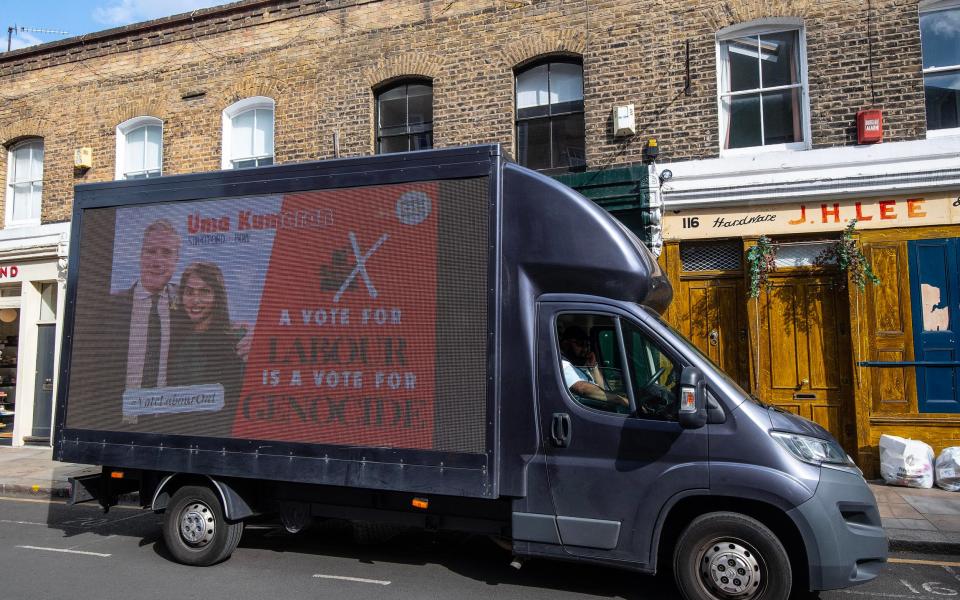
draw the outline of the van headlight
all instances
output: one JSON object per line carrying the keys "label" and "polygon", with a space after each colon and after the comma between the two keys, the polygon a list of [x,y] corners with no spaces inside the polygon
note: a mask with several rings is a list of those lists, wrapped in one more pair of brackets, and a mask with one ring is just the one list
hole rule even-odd
{"label": "van headlight", "polygon": [[771,431],[770,435],[782,446],[798,459],[804,462],[818,466],[825,465],[853,466],[852,462],[843,450],[835,441],[798,434],[775,431]]}

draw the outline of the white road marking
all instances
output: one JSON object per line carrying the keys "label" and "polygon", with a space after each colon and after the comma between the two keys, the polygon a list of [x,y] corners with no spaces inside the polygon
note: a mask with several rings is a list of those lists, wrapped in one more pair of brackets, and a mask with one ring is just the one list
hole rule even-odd
{"label": "white road marking", "polygon": [[8,497],[0,496],[0,500],[17,502],[30,503],[57,504],[66,504],[65,499],[64,501],[44,499],[24,498],[12,497]]}
{"label": "white road marking", "polygon": [[932,598],[931,596],[906,595],[885,593],[857,591],[853,590],[839,589],[841,590],[834,590],[830,593],[839,593],[851,595],[855,595],[882,598],[910,598],[916,600],[928,600]]}
{"label": "white road marking", "polygon": [[[37,499],[33,498],[7,497],[0,495],[0,501],[8,501],[26,503],[56,504],[63,505],[67,505],[66,500]],[[110,508],[113,509],[136,510],[141,510],[141,507],[128,505],[116,505]],[[99,507],[97,504],[81,504],[77,506],[83,507],[86,506],[90,508]]]}
{"label": "white road marking", "polygon": [[343,576],[320,574],[314,574],[313,578],[331,579],[349,581],[353,582],[374,584],[383,586],[390,585],[390,581],[359,578]]}
{"label": "white road marking", "polygon": [[46,526],[46,523],[33,522],[25,521],[18,521],[12,520],[0,519],[0,523],[12,524],[25,525],[33,525]]}
{"label": "white road marking", "polygon": [[103,557],[109,557],[113,555],[107,553],[99,553],[58,548],[40,547],[24,545],[18,545],[17,548],[45,551],[85,555]]}

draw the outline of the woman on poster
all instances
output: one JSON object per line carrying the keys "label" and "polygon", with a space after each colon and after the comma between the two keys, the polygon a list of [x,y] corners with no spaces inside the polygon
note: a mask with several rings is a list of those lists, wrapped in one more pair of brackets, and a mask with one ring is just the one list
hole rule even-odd
{"label": "woman on poster", "polygon": [[178,325],[183,330],[173,337],[177,341],[172,349],[171,364],[169,371],[169,384],[179,386],[218,383],[224,387],[224,413],[232,413],[231,407],[236,407],[242,384],[243,361],[237,353],[238,342],[243,336],[243,331],[238,335],[233,329],[229,317],[226,288],[221,270],[217,265],[209,262],[195,262],[187,267],[181,276],[178,291],[178,307],[184,316]]}

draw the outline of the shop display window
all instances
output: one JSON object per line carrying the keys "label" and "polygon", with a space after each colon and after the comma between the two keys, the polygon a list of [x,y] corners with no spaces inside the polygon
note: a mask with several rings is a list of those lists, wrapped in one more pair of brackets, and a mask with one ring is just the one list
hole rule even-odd
{"label": "shop display window", "polygon": [[[16,397],[19,327],[19,309],[11,308],[0,308],[0,442],[9,442],[12,436],[13,423],[16,407]],[[0,287],[0,294],[8,289]]]}

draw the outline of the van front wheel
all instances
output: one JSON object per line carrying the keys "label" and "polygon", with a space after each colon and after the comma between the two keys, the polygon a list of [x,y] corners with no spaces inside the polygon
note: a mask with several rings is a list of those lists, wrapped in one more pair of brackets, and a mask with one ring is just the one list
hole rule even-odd
{"label": "van front wheel", "polygon": [[166,511],[163,526],[163,537],[168,550],[176,561],[184,564],[198,566],[209,566],[222,561],[229,557],[236,548],[242,535],[243,521],[227,522],[219,497],[211,489],[199,486],[184,486],[175,493]]}
{"label": "van front wheel", "polygon": [[677,584],[686,600],[788,600],[792,585],[792,573],[789,558],[782,544],[772,531],[757,520],[741,514],[728,512],[719,512],[702,515],[693,520],[681,534],[674,551],[674,571]]}

